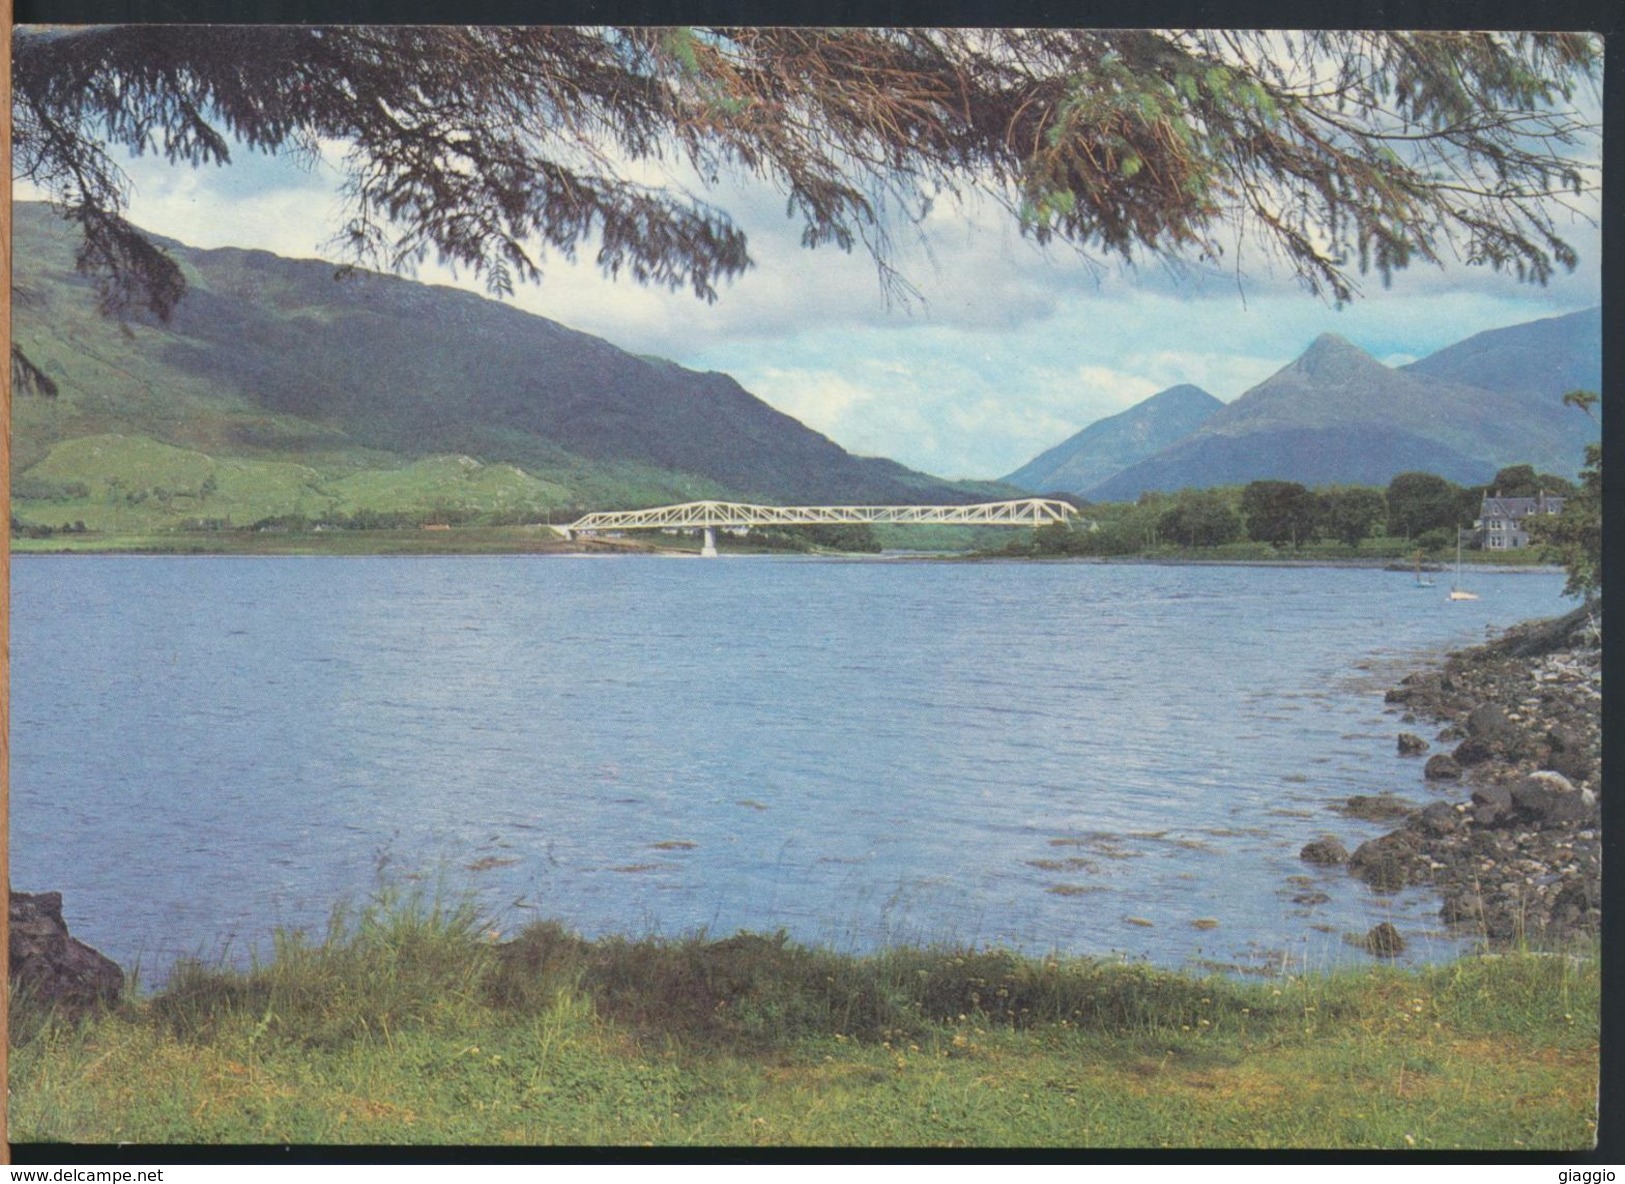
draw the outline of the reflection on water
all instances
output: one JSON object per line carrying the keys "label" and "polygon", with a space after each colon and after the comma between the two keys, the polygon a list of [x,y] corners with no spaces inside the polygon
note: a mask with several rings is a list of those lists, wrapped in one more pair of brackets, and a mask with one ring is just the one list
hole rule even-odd
{"label": "reflection on water", "polygon": [[1072,564],[949,564],[760,558],[689,562],[631,557],[589,564],[549,558],[18,558],[14,563],[12,865],[18,889],[62,891],[74,930],[119,960],[162,969],[175,955],[259,949],[273,924],[320,925],[336,899],[365,895],[383,874],[476,893],[503,926],[553,916],[587,934],[788,928],[796,938],[860,950],[895,941],[953,941],[1181,961],[1324,963],[1352,956],[1342,937],[1392,918],[1423,958],[1449,955],[1427,892],[1381,899],[1337,869],[1309,869],[1295,857],[1303,842],[1330,832],[1351,847],[1386,828],[1330,811],[1350,795],[1396,791],[1427,801],[1417,762],[1399,759],[1380,695],[1396,658],[1564,608],[1558,575],[1487,575],[1481,601],[1450,605],[1383,571]]}

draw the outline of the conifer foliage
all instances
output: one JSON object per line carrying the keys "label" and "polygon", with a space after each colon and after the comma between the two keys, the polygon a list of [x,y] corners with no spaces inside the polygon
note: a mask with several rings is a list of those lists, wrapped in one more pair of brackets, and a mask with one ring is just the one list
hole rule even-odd
{"label": "conifer foliage", "polygon": [[[123,150],[158,154],[179,166],[227,165],[240,150],[309,155],[337,143],[344,151],[346,216],[340,239],[352,263],[401,271],[431,256],[477,273],[496,294],[541,279],[547,254],[590,251],[603,272],[715,300],[719,284],[752,266],[744,233],[707,187],[741,176],[778,187],[806,246],[866,247],[888,292],[906,299],[912,290],[895,268],[895,236],[946,196],[991,196],[1032,239],[1124,256],[1221,259],[1242,240],[1268,241],[1310,290],[1340,303],[1358,294],[1357,277],[1454,255],[1539,282],[1576,262],[1557,215],[1591,188],[1600,40],[1584,34],[955,29],[117,26],[18,30],[14,48],[16,174],[42,188],[83,233],[78,265],[97,280],[108,313],[166,316],[185,289],[176,263],[125,220],[129,183],[114,159]],[[651,169],[677,163],[700,182],[692,190],[651,180]]]}

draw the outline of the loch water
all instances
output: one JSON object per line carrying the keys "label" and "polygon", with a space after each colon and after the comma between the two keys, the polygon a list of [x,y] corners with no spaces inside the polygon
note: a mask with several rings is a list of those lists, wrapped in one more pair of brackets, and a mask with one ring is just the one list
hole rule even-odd
{"label": "loch water", "polygon": [[152,982],[180,955],[241,960],[266,949],[275,926],[321,930],[336,902],[363,900],[383,883],[475,898],[499,931],[550,917],[587,936],[777,931],[845,951],[941,941],[1187,965],[1293,969],[1367,957],[1351,941],[1386,919],[1412,939],[1407,959],[1448,959],[1463,941],[1441,931],[1430,891],[1378,895],[1343,871],[1301,864],[1298,849],[1325,833],[1352,847],[1386,829],[1333,811],[1347,796],[1392,791],[1421,805],[1443,796],[1394,745],[1403,724],[1382,692],[1427,654],[1566,607],[1557,574],[1473,572],[1480,600],[1452,604],[1405,573],[1343,568],[746,557],[16,557],[13,562],[11,863],[14,888],[61,891],[73,932]]}

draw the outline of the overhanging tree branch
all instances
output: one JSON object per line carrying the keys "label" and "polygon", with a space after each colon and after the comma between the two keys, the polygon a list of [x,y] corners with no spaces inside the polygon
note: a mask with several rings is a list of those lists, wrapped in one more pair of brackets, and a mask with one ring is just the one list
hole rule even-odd
{"label": "overhanging tree branch", "polygon": [[1221,258],[1225,230],[1254,224],[1309,290],[1345,302],[1367,269],[1383,276],[1457,246],[1465,259],[1542,283],[1575,258],[1554,224],[1554,196],[1590,194],[1599,129],[1577,96],[1598,83],[1600,43],[1581,34],[1479,33],[703,28],[142,27],[20,30],[14,49],[16,168],[82,228],[81,269],[98,278],[107,312],[167,315],[182,291],[176,266],[125,220],[126,182],[108,150],[158,153],[176,165],[230,164],[232,148],[310,155],[323,144],[347,144],[343,249],[352,262],[401,270],[430,255],[478,274],[498,294],[543,278],[545,250],[569,256],[592,244],[602,271],[715,299],[721,284],[752,266],[745,237],[724,209],[679,188],[649,183],[647,170],[680,163],[709,187],[740,176],[777,186],[806,246],[869,250],[888,289],[908,291],[893,264],[893,227],[919,220],[943,196],[991,195],[1033,240],[1123,256]]}

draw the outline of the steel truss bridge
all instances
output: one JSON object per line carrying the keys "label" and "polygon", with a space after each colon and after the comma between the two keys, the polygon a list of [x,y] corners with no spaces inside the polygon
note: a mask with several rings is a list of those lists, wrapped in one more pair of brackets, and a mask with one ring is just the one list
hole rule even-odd
{"label": "steel truss bridge", "polygon": [[553,528],[567,538],[584,533],[649,529],[702,529],[705,537],[702,555],[715,556],[715,528],[836,524],[927,524],[980,525],[1034,528],[1069,521],[1076,508],[1061,500],[1033,498],[964,505],[897,505],[777,506],[715,501],[700,501],[640,510],[592,512],[569,524]]}

